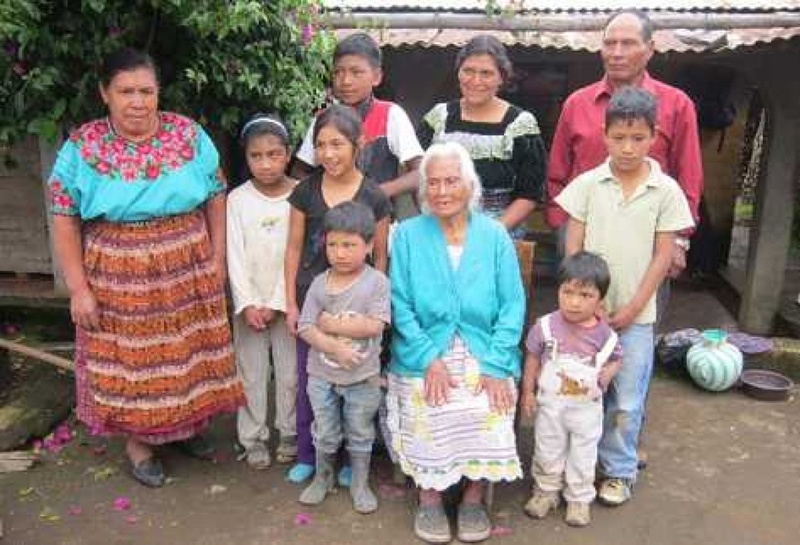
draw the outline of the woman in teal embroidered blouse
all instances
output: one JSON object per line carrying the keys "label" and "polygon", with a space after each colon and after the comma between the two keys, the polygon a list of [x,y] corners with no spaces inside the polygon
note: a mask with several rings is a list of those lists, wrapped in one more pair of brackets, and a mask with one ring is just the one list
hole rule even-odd
{"label": "woman in teal embroidered blouse", "polygon": [[525,312],[525,298],[515,248],[503,224],[476,211],[482,188],[468,151],[455,142],[431,145],[422,160],[420,194],[424,214],[401,223],[394,236],[390,264],[393,322],[392,360],[388,380],[387,406],[391,445],[404,472],[412,477],[420,490],[420,505],[414,523],[416,535],[427,542],[449,542],[450,528],[442,503],[442,491],[465,478],[467,483],[458,510],[458,538],[466,543],[488,538],[491,528],[483,503],[484,481],[512,480],[521,477],[513,427],[516,398],[515,378],[519,376],[521,354],[519,348]]}
{"label": "woman in teal embroidered blouse", "polygon": [[243,401],[243,391],[235,370],[223,288],[225,251],[225,185],[219,174],[217,150],[201,127],[186,117],[158,110],[158,79],[153,61],[146,54],[126,48],[111,55],[105,60],[99,91],[108,109],[107,118],[91,121],[75,130],[60,150],[49,182],[56,251],[70,295],[71,316],[76,326],[76,379],[78,416],[96,433],[124,435],[134,477],[146,486],[163,486],[165,477],[153,447],[175,441],[190,454],[207,457],[213,454],[198,434],[216,413],[235,410]]}

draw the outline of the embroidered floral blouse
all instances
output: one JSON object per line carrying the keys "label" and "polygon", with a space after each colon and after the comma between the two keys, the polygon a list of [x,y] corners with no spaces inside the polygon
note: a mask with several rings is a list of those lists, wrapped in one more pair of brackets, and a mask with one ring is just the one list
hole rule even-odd
{"label": "embroidered floral blouse", "polygon": [[219,155],[210,138],[196,122],[178,114],[165,112],[160,114],[161,125],[159,130],[151,139],[140,142],[132,142],[116,134],[106,118],[92,121],[75,130],[59,152],[49,182],[53,214],[79,216],[82,220],[103,219],[116,222],[139,221],[184,213],[192,210],[225,189],[225,184],[219,173]]}
{"label": "embroidered floral blouse", "polygon": [[498,123],[476,122],[462,119],[460,101],[456,100],[449,103],[439,103],[424,116],[418,130],[418,139],[425,150],[433,143],[452,141],[462,144],[471,156],[484,189],[510,191],[509,200],[523,199],[544,203],[546,151],[536,118],[532,114],[513,105],[509,105],[503,120]]}

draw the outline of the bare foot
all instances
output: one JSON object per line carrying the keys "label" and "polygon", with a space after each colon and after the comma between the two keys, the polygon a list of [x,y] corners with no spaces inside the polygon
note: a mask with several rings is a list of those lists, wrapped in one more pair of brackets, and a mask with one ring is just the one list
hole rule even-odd
{"label": "bare foot", "polygon": [[153,457],[153,450],[151,446],[145,443],[144,443],[133,437],[128,437],[126,444],[126,452],[134,467],[143,461]]}
{"label": "bare foot", "polygon": [[468,481],[464,489],[462,497],[462,502],[466,504],[481,504],[483,500],[484,484],[482,481]]}

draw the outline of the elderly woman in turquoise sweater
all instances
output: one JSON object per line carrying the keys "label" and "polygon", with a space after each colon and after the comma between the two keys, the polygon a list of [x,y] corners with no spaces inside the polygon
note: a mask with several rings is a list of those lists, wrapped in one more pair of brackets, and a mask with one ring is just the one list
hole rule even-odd
{"label": "elderly woman in turquoise sweater", "polygon": [[524,321],[525,296],[514,246],[504,226],[478,211],[482,189],[471,158],[460,144],[449,142],[430,146],[422,161],[419,195],[424,214],[401,223],[394,235],[390,268],[393,322],[392,360],[388,380],[387,408],[391,445],[404,473],[412,477],[419,489],[419,504],[413,530],[424,542],[443,543],[451,541],[451,529],[442,501],[442,491],[463,481],[463,493],[457,512],[457,531],[460,542],[473,542],[488,539],[492,528],[483,501],[486,483],[521,478],[513,424],[521,356],[519,345]]}

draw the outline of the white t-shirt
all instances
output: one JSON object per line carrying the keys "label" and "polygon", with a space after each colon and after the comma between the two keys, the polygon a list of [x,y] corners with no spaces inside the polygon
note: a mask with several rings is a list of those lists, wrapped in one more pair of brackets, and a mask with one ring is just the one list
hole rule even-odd
{"label": "white t-shirt", "polygon": [[[413,126],[405,111],[399,105],[392,103],[389,109],[386,131],[387,140],[390,151],[396,156],[401,164],[424,154],[418,140]],[[315,117],[308,129],[301,145],[296,154],[297,158],[310,166],[317,166],[318,162],[316,161],[313,142],[313,133],[316,119]]]}
{"label": "white t-shirt", "polygon": [[247,306],[254,305],[281,311],[286,309],[284,270],[285,253],[288,237],[290,206],[288,199],[293,189],[277,197],[268,197],[256,189],[253,183],[249,181],[230,192],[227,202],[227,258],[229,279],[233,298],[235,315],[241,313]]}

